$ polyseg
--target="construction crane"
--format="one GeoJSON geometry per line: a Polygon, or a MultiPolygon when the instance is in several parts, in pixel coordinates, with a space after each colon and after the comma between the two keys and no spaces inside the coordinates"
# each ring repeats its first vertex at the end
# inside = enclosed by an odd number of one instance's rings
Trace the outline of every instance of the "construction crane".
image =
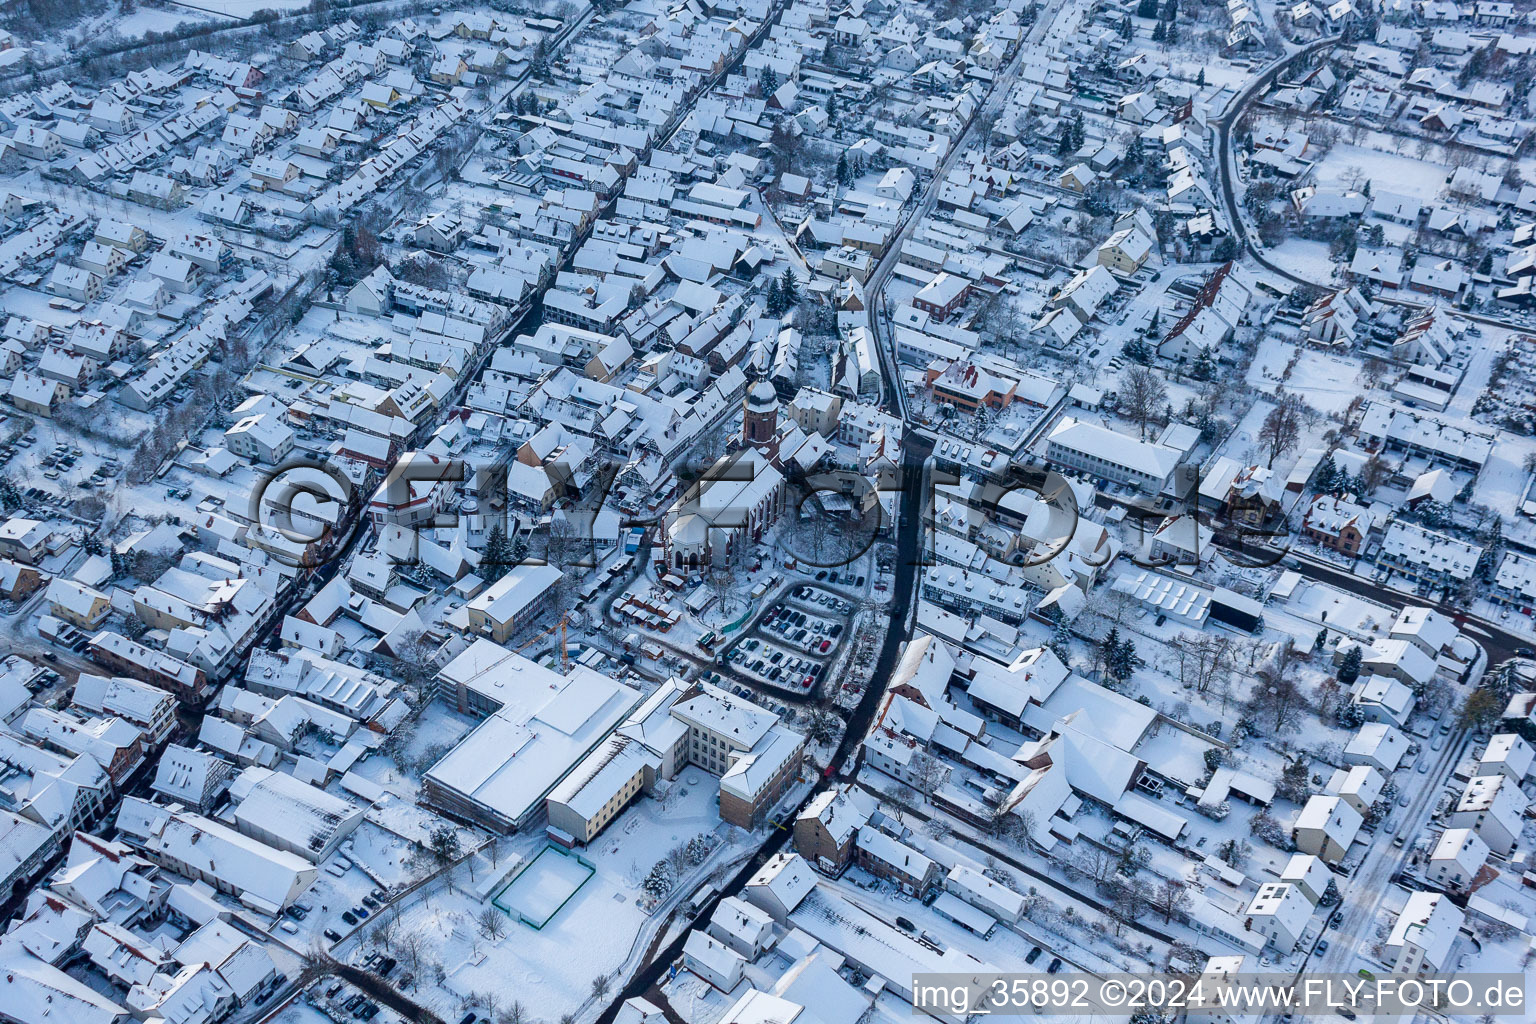
{"type": "Polygon", "coordinates": [[[520,653],[537,642],[556,629],[559,629],[560,643],[561,670],[562,674],[569,674],[569,661],[567,639],[567,632],[569,613],[563,613],[556,623],[538,633],[520,646],[516,648],[516,653],[520,653]]]}

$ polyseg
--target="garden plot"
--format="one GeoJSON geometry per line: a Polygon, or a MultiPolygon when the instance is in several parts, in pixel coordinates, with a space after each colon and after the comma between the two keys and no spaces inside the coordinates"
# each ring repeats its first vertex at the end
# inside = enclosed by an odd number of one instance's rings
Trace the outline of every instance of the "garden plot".
{"type": "Polygon", "coordinates": [[[595,874],[595,868],[581,856],[546,845],[491,901],[511,916],[538,930],[542,930],[595,874]]]}

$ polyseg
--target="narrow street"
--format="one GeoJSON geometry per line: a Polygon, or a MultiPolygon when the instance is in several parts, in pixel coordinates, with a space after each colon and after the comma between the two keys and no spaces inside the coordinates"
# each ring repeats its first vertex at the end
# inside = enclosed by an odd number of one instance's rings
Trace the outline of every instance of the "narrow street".
{"type": "MultiPolygon", "coordinates": [[[[1327,952],[1319,957],[1309,956],[1300,969],[1328,973],[1353,973],[1360,956],[1360,947],[1370,941],[1382,903],[1392,887],[1391,880],[1405,865],[1411,856],[1413,843],[1426,834],[1430,814],[1450,773],[1471,743],[1471,735],[1464,729],[1451,734],[1425,773],[1409,775],[1409,788],[1419,781],[1407,808],[1394,807],[1388,819],[1397,821],[1393,829],[1379,827],[1370,848],[1344,888],[1343,915],[1338,930],[1322,932],[1330,944],[1327,952]],[[1393,837],[1405,836],[1405,844],[1399,848],[1392,844],[1393,837]]],[[[1426,749],[1419,757],[1430,756],[1432,752],[1426,749]]]]}

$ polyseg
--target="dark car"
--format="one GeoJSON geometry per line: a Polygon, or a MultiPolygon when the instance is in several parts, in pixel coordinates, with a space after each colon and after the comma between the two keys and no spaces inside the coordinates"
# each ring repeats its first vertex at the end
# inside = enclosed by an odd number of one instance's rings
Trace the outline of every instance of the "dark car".
{"type": "Polygon", "coordinates": [[[1062,960],[1058,957],[1053,957],[1047,968],[1047,972],[1053,974],[1059,972],[1062,966],[1062,960]]]}
{"type": "Polygon", "coordinates": [[[341,938],[340,934],[332,929],[326,929],[323,933],[327,939],[333,942],[339,942],[341,938]]]}
{"type": "Polygon", "coordinates": [[[1035,946],[1027,956],[1024,961],[1028,964],[1033,964],[1041,955],[1043,951],[1041,947],[1035,946]]]}
{"type": "Polygon", "coordinates": [[[342,912],[341,917],[344,923],[348,924],[350,926],[354,926],[358,924],[359,920],[351,910],[342,912]]]}
{"type": "Polygon", "coordinates": [[[469,1012],[461,1019],[460,1024],[474,1024],[477,1015],[473,1012],[469,1012]]]}
{"type": "Polygon", "coordinates": [[[818,581],[825,581],[828,575],[827,570],[819,570],[814,578],[818,581]]]}
{"type": "Polygon", "coordinates": [[[843,630],[843,624],[834,623],[829,630],[829,635],[834,638],[840,635],[843,630]]]}
{"type": "Polygon", "coordinates": [[[1323,954],[1327,952],[1329,945],[1328,941],[1320,939],[1316,944],[1315,950],[1319,954],[1323,954]]]}
{"type": "Polygon", "coordinates": [[[916,926],[909,919],[899,916],[896,919],[897,926],[905,931],[912,932],[916,932],[916,926]]]}

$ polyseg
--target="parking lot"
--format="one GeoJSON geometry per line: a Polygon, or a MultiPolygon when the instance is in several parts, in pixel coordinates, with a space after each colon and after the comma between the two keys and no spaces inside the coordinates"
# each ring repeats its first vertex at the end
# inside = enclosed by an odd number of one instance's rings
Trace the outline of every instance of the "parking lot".
{"type": "MultiPolygon", "coordinates": [[[[77,446],[59,443],[50,448],[37,448],[39,442],[37,434],[30,433],[10,444],[0,447],[0,465],[7,464],[27,449],[36,449],[37,464],[43,477],[63,489],[68,482],[87,490],[105,486],[123,471],[122,463],[114,458],[100,458],[77,446]],[[93,461],[96,465],[89,474],[85,473],[85,460],[93,461]]],[[[22,491],[26,496],[35,500],[45,500],[49,495],[45,489],[28,487],[22,491]]],[[[65,498],[73,497],[66,489],[65,498]]]]}
{"type": "MultiPolygon", "coordinates": [[[[747,636],[721,655],[721,665],[754,686],[805,698],[814,695],[847,635],[847,624],[856,609],[853,601],[813,585],[799,585],[784,595],[783,599],[769,607],[747,636]]],[[[851,584],[858,577],[849,574],[851,584]]]]}
{"type": "Polygon", "coordinates": [[[726,654],[726,664],[755,683],[805,695],[810,694],[825,669],[825,663],[805,656],[797,655],[787,649],[754,637],[745,640],[726,654]]]}

